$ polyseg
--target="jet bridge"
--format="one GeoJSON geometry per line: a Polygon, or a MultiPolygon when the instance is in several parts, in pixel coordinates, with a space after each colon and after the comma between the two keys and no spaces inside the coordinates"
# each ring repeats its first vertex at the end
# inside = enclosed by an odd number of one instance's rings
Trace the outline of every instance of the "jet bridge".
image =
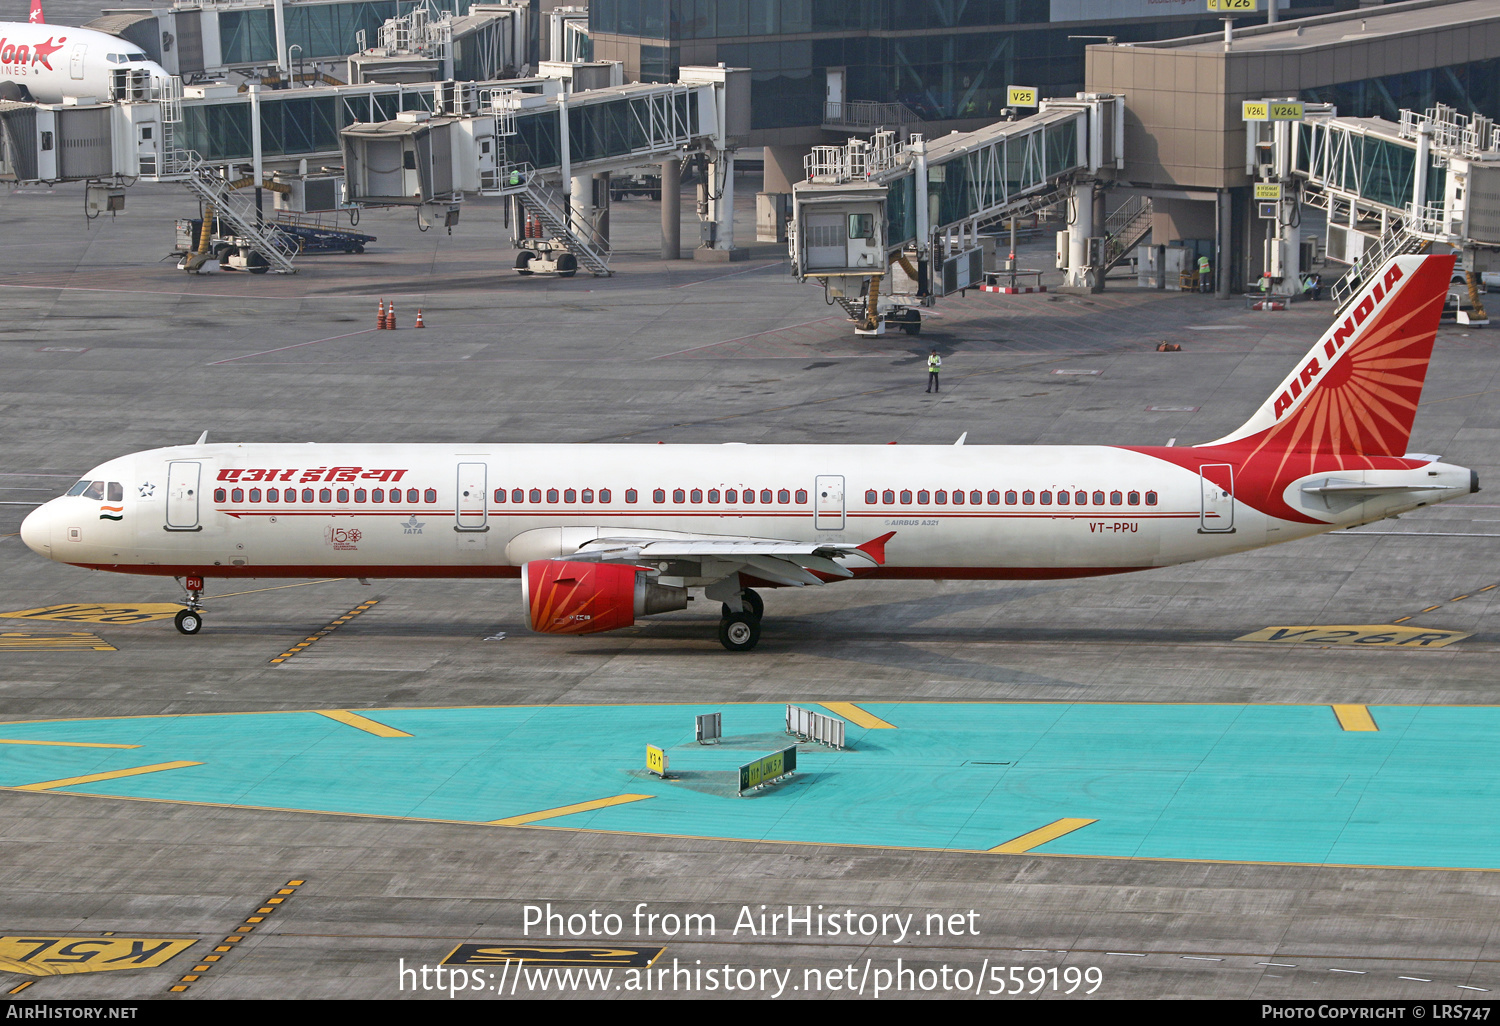
{"type": "Polygon", "coordinates": [[[608,275],[608,175],[615,170],[702,154],[708,159],[710,188],[700,207],[705,243],[711,250],[733,250],[733,162],[749,131],[749,76],[745,69],[683,67],[677,83],[616,85],[579,92],[562,91],[539,95],[501,88],[481,89],[471,112],[439,117],[411,111],[385,123],[350,125],[341,130],[350,203],[417,206],[430,223],[450,222],[465,194],[507,197],[521,273],[545,270],[570,275],[581,266],[596,276],[608,275]]]}
{"type": "MultiPolygon", "coordinates": [[[[1365,268],[1378,266],[1391,255],[1441,244],[1463,251],[1472,308],[1459,316],[1466,321],[1482,315],[1477,284],[1480,273],[1500,271],[1500,127],[1484,116],[1466,117],[1443,105],[1420,112],[1402,110],[1400,123],[1372,118],[1341,118],[1331,105],[1303,104],[1301,121],[1248,122],[1246,168],[1268,195],[1280,192],[1280,199],[1258,199],[1259,212],[1268,222],[1266,263],[1271,291],[1288,296],[1300,291],[1301,245],[1298,210],[1301,203],[1327,212],[1326,255],[1335,261],[1365,268]]],[[[1350,274],[1331,291],[1336,302],[1346,299],[1359,282],[1359,274],[1350,274]]]]}
{"type": "Polygon", "coordinates": [[[795,278],[818,280],[854,321],[860,334],[883,334],[889,324],[915,335],[921,326],[919,307],[932,305],[934,298],[981,284],[983,275],[980,229],[1001,219],[1021,216],[1071,198],[1077,204],[1078,252],[1071,266],[1080,279],[1102,268],[1103,248],[1092,236],[1092,178],[1123,166],[1123,97],[1081,93],[1074,99],[1044,100],[1035,116],[929,140],[913,134],[904,141],[888,130],[838,146],[816,146],[805,162],[806,180],[794,185],[789,244],[795,278]]]}

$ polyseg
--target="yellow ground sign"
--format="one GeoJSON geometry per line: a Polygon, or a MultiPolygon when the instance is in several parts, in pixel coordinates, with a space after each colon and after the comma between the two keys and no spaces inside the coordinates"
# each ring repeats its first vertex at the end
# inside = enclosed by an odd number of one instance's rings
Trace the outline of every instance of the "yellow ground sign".
{"type": "Polygon", "coordinates": [[[1431,648],[1442,647],[1471,636],[1471,632],[1426,629],[1385,625],[1332,625],[1328,626],[1297,626],[1269,627],[1234,639],[1240,641],[1323,645],[1346,644],[1350,645],[1431,648]]]}
{"type": "Polygon", "coordinates": [[[0,936],[0,971],[37,976],[49,976],[101,971],[158,967],[193,945],[196,940],[110,937],[53,937],[28,934],[0,936]]]}
{"type": "Polygon", "coordinates": [[[646,749],[647,757],[647,770],[665,778],[667,772],[668,758],[663,750],[655,746],[647,745],[646,749]]]}
{"type": "Polygon", "coordinates": [[[1037,87],[1009,86],[1007,92],[1007,105],[1014,107],[1038,107],[1038,92],[1037,87]]]}
{"type": "Polygon", "coordinates": [[[166,603],[156,603],[127,605],[78,603],[43,607],[19,611],[0,613],[0,617],[21,619],[81,622],[115,625],[123,625],[172,618],[183,608],[180,604],[166,603]]]}
{"type": "Polygon", "coordinates": [[[1258,5],[1257,0],[1207,0],[1207,10],[1211,12],[1234,13],[1254,13],[1258,11],[1258,5]]]}
{"type": "Polygon", "coordinates": [[[0,651],[23,651],[80,649],[98,651],[118,651],[115,647],[93,634],[80,632],[57,633],[17,632],[0,632],[0,651]]]}

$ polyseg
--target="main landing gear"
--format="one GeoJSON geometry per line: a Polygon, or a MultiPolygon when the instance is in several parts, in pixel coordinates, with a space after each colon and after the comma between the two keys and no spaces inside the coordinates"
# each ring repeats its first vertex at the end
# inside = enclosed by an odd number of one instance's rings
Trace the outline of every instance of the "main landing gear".
{"type": "Polygon", "coordinates": [[[203,623],[201,600],[204,583],[201,576],[189,576],[180,580],[184,587],[186,608],[179,611],[174,618],[174,624],[179,632],[186,635],[195,635],[202,629],[203,623]]]}
{"type": "Polygon", "coordinates": [[[732,652],[742,652],[752,650],[760,639],[760,628],[764,610],[763,599],[752,589],[743,589],[740,594],[743,611],[732,611],[727,603],[722,604],[722,616],[719,626],[718,636],[723,647],[732,652]]]}

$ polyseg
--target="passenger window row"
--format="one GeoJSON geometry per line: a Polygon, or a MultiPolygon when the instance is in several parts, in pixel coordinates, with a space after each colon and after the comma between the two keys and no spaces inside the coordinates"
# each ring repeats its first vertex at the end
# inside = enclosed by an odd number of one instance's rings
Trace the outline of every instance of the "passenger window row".
{"type": "MultiPolygon", "coordinates": [[[[304,503],[350,503],[362,504],[367,502],[399,504],[403,503],[403,490],[399,488],[375,489],[356,488],[352,490],[345,488],[332,489],[324,487],[320,489],[304,488],[300,489],[300,501],[304,503]]],[[[249,488],[248,501],[252,503],[297,503],[299,496],[297,488],[271,489],[249,488]]],[[[404,491],[404,501],[408,504],[425,503],[436,504],[438,497],[436,488],[423,489],[409,488],[404,491]]],[[[214,491],[214,502],[244,503],[247,498],[246,490],[237,487],[229,490],[218,488],[214,491]]]]}
{"type": "MultiPolygon", "coordinates": [[[[1140,505],[1143,497],[1141,491],[1099,490],[1058,490],[1024,491],[991,489],[987,491],[955,489],[951,493],[951,505],[1001,505],[1055,505],[1065,506],[1140,505]]],[[[896,505],[911,505],[914,499],[917,505],[944,505],[950,503],[950,493],[945,490],[910,490],[868,489],[865,493],[866,505],[896,505]]],[[[1144,505],[1157,506],[1159,499],[1157,491],[1144,491],[1144,505]]]]}
{"type": "MultiPolygon", "coordinates": [[[[677,504],[738,504],[745,505],[804,504],[809,500],[806,489],[760,489],[696,489],[677,488],[671,491],[671,502],[677,504]]],[[[492,496],[496,504],[509,503],[518,504],[526,502],[537,504],[553,504],[599,503],[606,504],[612,502],[612,491],[606,488],[592,489],[513,489],[496,488],[492,496]]],[[[665,504],[668,499],[667,489],[657,488],[652,491],[652,503],[665,504]]],[[[624,491],[625,504],[636,504],[639,500],[638,490],[631,488],[624,491]]]]}

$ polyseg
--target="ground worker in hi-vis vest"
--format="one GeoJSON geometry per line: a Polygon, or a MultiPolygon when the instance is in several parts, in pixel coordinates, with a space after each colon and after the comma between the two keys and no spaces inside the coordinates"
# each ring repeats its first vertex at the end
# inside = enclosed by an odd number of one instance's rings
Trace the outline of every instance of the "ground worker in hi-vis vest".
{"type": "Polygon", "coordinates": [[[1198,257],[1198,283],[1200,292],[1207,293],[1211,291],[1212,276],[1210,259],[1205,256],[1198,257]]]}
{"type": "Polygon", "coordinates": [[[939,376],[942,361],[935,348],[931,350],[927,363],[929,378],[927,392],[940,391],[939,376]]]}

